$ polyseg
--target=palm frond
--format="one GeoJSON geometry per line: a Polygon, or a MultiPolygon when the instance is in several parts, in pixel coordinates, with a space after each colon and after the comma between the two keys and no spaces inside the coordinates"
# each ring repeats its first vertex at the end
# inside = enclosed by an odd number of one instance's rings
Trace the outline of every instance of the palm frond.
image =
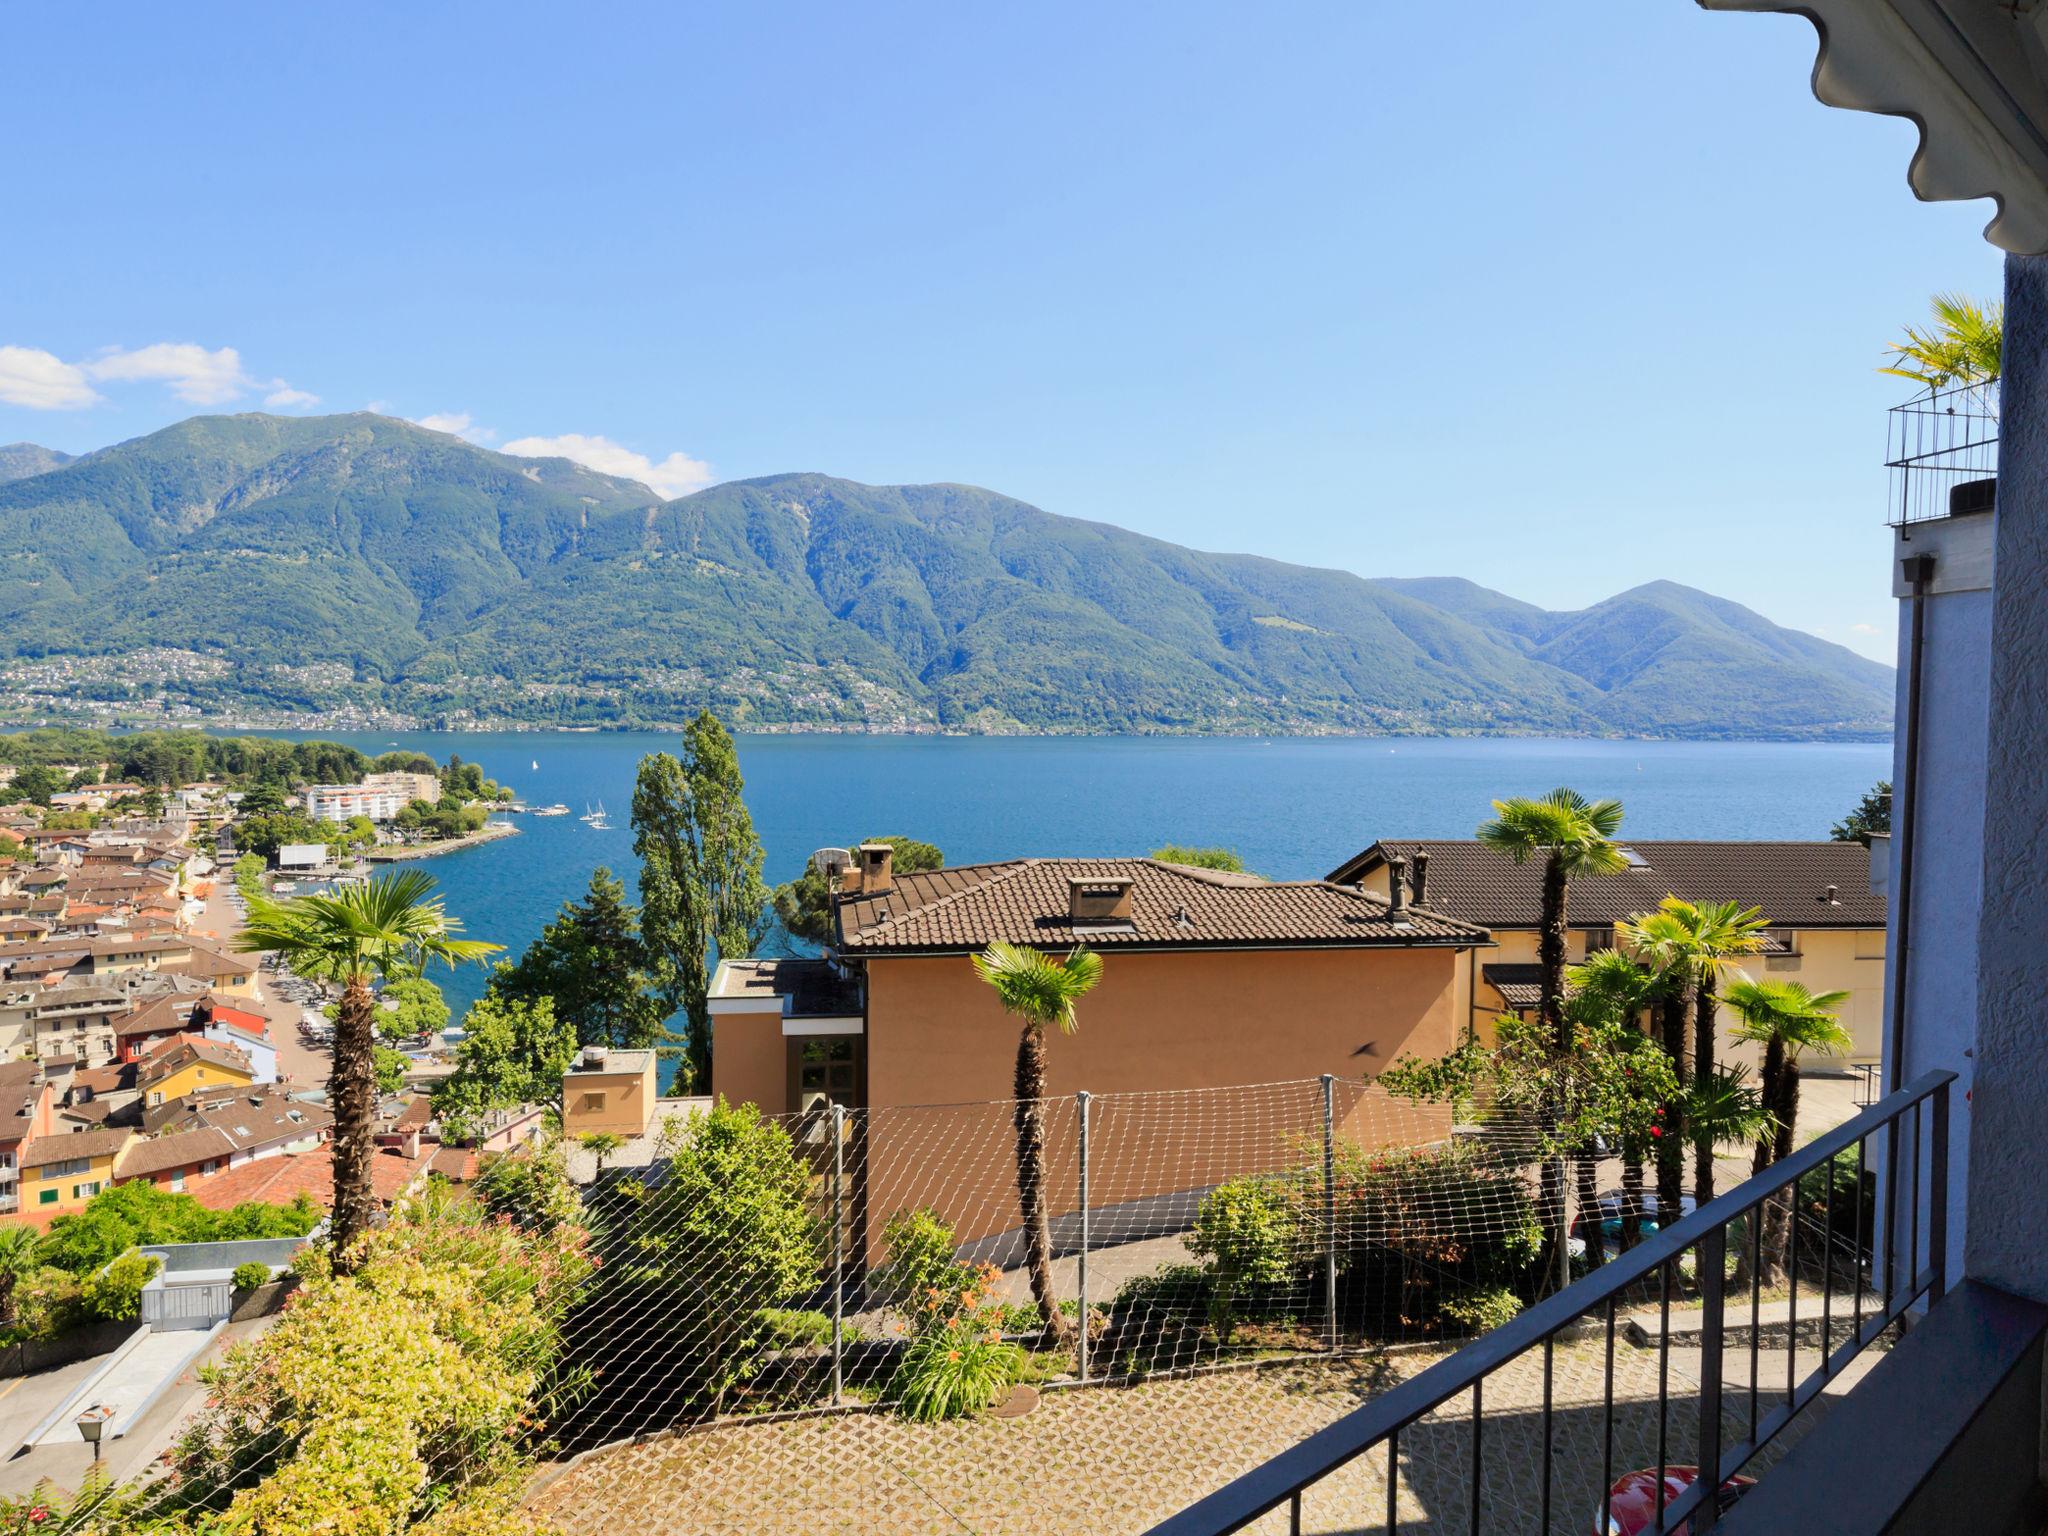
{"type": "Polygon", "coordinates": [[[1081,945],[1061,959],[1032,948],[998,941],[971,958],[976,973],[994,989],[1004,1010],[1039,1025],[1055,1025],[1068,1034],[1076,1028],[1074,1004],[1100,981],[1103,969],[1101,956],[1081,945]]]}

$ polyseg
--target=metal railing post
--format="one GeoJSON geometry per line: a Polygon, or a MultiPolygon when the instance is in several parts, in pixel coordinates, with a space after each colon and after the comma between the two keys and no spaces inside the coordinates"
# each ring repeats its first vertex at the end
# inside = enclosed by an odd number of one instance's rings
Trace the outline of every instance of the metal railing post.
{"type": "Polygon", "coordinates": [[[1931,1275],[1928,1295],[1929,1305],[1940,1301],[1946,1290],[1948,1166],[1950,1129],[1949,1116],[1949,1085],[1945,1082],[1936,1087],[1932,1100],[1932,1110],[1929,1183],[1930,1187],[1929,1232],[1931,1275]]]}
{"type": "Polygon", "coordinates": [[[1339,1341],[1336,1289],[1337,1256],[1336,1251],[1334,1118],[1334,1075],[1325,1073],[1322,1077],[1323,1195],[1325,1335],[1327,1347],[1334,1350],[1339,1341]]]}
{"type": "MultiPolygon", "coordinates": [[[[1699,1449],[1698,1466],[1710,1489],[1688,1526],[1698,1536],[1705,1536],[1714,1529],[1718,1511],[1717,1492],[1721,1483],[1722,1417],[1721,1410],[1725,1307],[1726,1226],[1717,1225],[1701,1236],[1698,1248],[1698,1275],[1702,1303],[1701,1336],[1699,1449]]],[[[1749,1220],[1761,1224],[1762,1203],[1751,1207],[1749,1220]]]]}
{"type": "Polygon", "coordinates": [[[1089,1188],[1090,1132],[1090,1092],[1081,1091],[1076,1094],[1078,1145],[1079,1246],[1077,1260],[1078,1324],[1078,1376],[1084,1384],[1090,1377],[1088,1254],[1090,1235],[1089,1188]]]}
{"type": "Polygon", "coordinates": [[[843,1330],[845,1243],[844,1212],[844,1107],[834,1102],[831,1107],[831,1132],[833,1143],[833,1264],[834,1271],[832,1315],[832,1402],[835,1407],[843,1402],[843,1330]]]}

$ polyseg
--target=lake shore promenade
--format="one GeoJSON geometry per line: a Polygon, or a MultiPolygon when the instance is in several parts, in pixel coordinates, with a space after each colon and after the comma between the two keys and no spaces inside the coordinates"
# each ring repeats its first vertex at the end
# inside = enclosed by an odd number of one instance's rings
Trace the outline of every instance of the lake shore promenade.
{"type": "Polygon", "coordinates": [[[511,822],[493,822],[476,832],[459,837],[422,844],[379,847],[366,850],[365,857],[370,863],[390,863],[429,858],[485,844],[518,834],[521,829],[511,822]]]}

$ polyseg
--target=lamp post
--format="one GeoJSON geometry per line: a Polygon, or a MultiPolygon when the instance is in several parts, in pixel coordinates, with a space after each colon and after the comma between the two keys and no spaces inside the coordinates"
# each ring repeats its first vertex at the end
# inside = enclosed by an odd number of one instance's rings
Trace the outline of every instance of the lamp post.
{"type": "Polygon", "coordinates": [[[100,1405],[95,1405],[82,1410],[75,1422],[84,1440],[91,1444],[95,1466],[100,1460],[102,1439],[105,1426],[113,1417],[114,1409],[100,1405]]]}

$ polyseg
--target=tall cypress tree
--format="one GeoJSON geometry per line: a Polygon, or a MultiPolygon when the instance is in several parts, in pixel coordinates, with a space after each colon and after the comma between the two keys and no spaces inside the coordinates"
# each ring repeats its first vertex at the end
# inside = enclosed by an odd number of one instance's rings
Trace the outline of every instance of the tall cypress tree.
{"type": "Polygon", "coordinates": [[[659,992],[670,1013],[684,1015],[687,1080],[691,1091],[704,1092],[711,1082],[711,1036],[707,1000],[712,955],[738,957],[749,953],[765,931],[768,892],[760,877],[765,856],[743,799],[744,785],[732,737],[710,711],[703,711],[685,728],[683,758],[660,752],[642,759],[633,800],[634,851],[641,861],[641,933],[659,992]]]}

